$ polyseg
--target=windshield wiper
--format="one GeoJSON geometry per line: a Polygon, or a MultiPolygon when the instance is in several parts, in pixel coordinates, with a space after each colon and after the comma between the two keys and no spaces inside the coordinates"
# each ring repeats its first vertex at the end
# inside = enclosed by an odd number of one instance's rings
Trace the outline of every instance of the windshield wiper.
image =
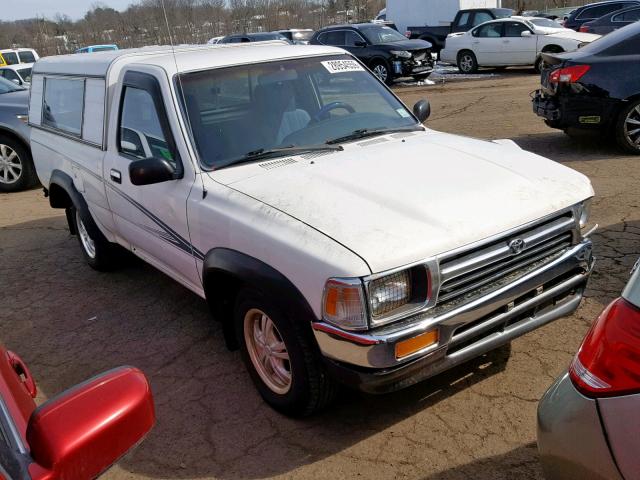
{"type": "Polygon", "coordinates": [[[359,139],[381,135],[389,133],[393,133],[411,131],[424,131],[423,127],[419,125],[410,125],[412,126],[398,127],[391,127],[367,129],[367,128],[355,130],[350,134],[332,139],[326,142],[327,146],[359,139]]]}
{"type": "Polygon", "coordinates": [[[325,144],[321,145],[297,146],[293,145],[285,147],[266,149],[263,148],[252,151],[234,159],[229,160],[225,164],[218,167],[219,168],[223,168],[231,166],[260,160],[270,158],[275,158],[290,155],[318,151],[342,151],[343,147],[325,144]]]}

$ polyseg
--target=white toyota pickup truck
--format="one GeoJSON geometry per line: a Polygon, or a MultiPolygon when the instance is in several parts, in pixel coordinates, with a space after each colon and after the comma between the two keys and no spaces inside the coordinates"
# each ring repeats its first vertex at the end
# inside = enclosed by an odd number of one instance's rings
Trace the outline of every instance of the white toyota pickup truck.
{"type": "Polygon", "coordinates": [[[562,165],[519,149],[512,141],[483,141],[432,131],[421,124],[429,115],[428,101],[419,101],[411,111],[356,59],[340,49],[321,46],[290,46],[276,41],[257,44],[129,50],[43,58],[34,65],[30,102],[31,143],[36,169],[52,207],[66,209],[69,226],[92,268],[110,270],[115,248],[126,248],[202,297],[222,324],[228,346],[240,348],[249,372],[263,398],[276,409],[291,415],[307,415],[328,403],[341,383],[375,393],[396,390],[437,374],[577,309],[593,264],[591,243],[586,231],[592,188],[588,178],[562,165]]]}

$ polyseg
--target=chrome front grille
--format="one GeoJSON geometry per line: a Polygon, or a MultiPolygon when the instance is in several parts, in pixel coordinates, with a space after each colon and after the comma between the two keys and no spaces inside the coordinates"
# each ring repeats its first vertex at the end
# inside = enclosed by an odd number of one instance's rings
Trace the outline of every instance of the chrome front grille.
{"type": "Polygon", "coordinates": [[[494,284],[499,285],[504,277],[520,276],[530,272],[532,267],[538,268],[551,261],[574,244],[575,221],[570,211],[537,224],[509,234],[499,239],[469,250],[443,258],[440,262],[440,277],[441,281],[438,299],[438,305],[450,302],[459,304],[459,298],[464,295],[465,300],[472,300],[476,291],[484,293],[494,284]]]}

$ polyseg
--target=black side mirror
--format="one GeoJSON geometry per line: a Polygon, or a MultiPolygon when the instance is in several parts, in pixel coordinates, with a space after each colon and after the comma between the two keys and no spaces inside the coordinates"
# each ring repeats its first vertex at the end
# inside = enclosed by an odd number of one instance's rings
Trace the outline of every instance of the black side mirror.
{"type": "Polygon", "coordinates": [[[364,41],[355,41],[354,44],[357,47],[366,47],[367,45],[368,44],[364,41]]]}
{"type": "Polygon", "coordinates": [[[167,160],[159,158],[148,158],[130,162],[129,168],[130,180],[133,185],[147,185],[159,183],[175,179],[175,169],[167,160]]]}
{"type": "Polygon", "coordinates": [[[415,103],[413,109],[413,113],[418,119],[421,123],[428,119],[431,113],[431,109],[429,101],[425,99],[422,99],[415,103]]]}

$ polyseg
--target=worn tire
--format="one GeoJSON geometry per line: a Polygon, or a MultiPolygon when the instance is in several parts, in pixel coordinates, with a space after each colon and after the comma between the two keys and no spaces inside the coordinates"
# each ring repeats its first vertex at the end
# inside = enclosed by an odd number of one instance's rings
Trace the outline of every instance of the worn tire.
{"type": "Polygon", "coordinates": [[[624,150],[629,153],[640,155],[640,99],[636,99],[628,104],[619,114],[614,127],[615,138],[618,145],[624,150]]]}
{"type": "Polygon", "coordinates": [[[237,298],[234,313],[234,325],[243,361],[257,389],[264,400],[274,409],[286,415],[297,417],[307,416],[327,406],[333,399],[337,391],[337,386],[334,380],[327,375],[322,361],[313,344],[313,339],[309,332],[305,330],[308,326],[304,325],[305,319],[289,319],[273,300],[256,290],[245,288],[240,291],[237,298]],[[266,314],[276,327],[276,331],[284,344],[289,358],[288,362],[291,375],[288,391],[278,394],[264,381],[253,362],[245,334],[245,322],[252,322],[251,318],[257,311],[266,314]]]}
{"type": "Polygon", "coordinates": [[[472,74],[478,72],[478,65],[477,60],[475,55],[472,51],[468,50],[464,50],[459,52],[457,56],[457,65],[460,72],[464,74],[472,74]]]}
{"type": "Polygon", "coordinates": [[[0,135],[0,192],[14,192],[26,189],[35,185],[38,181],[30,151],[18,140],[10,136],[4,135],[0,135]],[[3,168],[3,160],[10,162],[13,166],[11,170],[3,168]],[[17,177],[13,172],[17,172],[20,167],[17,177]],[[11,160],[7,159],[12,156],[11,160]],[[3,154],[3,149],[6,154],[3,154]]]}
{"type": "Polygon", "coordinates": [[[382,60],[374,60],[371,64],[371,71],[382,81],[387,85],[391,85],[394,79],[393,74],[390,69],[388,64],[382,60]]]}
{"type": "Polygon", "coordinates": [[[84,258],[90,267],[98,271],[111,271],[117,267],[120,259],[119,254],[119,247],[115,244],[109,242],[99,229],[89,212],[83,213],[74,206],[69,208],[67,212],[67,217],[73,221],[74,225],[75,234],[78,239],[84,258]],[[88,246],[86,235],[93,244],[93,250],[88,246]]]}

